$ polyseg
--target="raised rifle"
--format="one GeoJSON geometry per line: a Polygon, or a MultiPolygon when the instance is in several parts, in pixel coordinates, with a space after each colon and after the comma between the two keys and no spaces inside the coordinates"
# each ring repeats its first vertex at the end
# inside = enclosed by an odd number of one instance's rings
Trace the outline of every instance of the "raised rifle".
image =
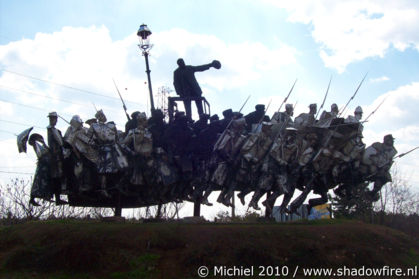
{"type": "Polygon", "coordinates": [[[66,122],[68,124],[70,124],[70,122],[66,120],[66,119],[61,116],[57,114],[59,118],[60,118],[66,122]]]}
{"type": "MultiPolygon", "coordinates": [[[[279,137],[281,132],[284,127],[288,124],[289,118],[288,118],[281,124],[280,128],[274,138],[274,142],[273,140],[274,143],[278,137],[279,137]]],[[[278,110],[278,113],[280,113],[280,109],[281,109],[283,104],[285,103],[292,92],[297,81],[297,79],[296,79],[293,85],[288,94],[282,103],[278,110]]],[[[298,102],[298,100],[293,107],[293,111],[294,110],[298,102]]]]}
{"type": "Polygon", "coordinates": [[[123,107],[124,110],[127,118],[129,122],[130,118],[128,112],[127,114],[127,109],[124,101],[122,97],[118,88],[114,79],[112,79],[118,94],[121,100],[123,107]]]}
{"type": "MultiPolygon", "coordinates": [[[[287,125],[291,117],[290,115],[289,117],[282,122],[280,127],[279,129],[273,138],[272,143],[269,149],[268,150],[267,154],[271,153],[270,152],[273,148],[275,143],[280,136],[282,131],[287,125]]],[[[278,111],[279,113],[282,106],[287,100],[293,90],[295,85],[297,81],[297,79],[296,79],[293,85],[288,94],[281,105],[278,111]]],[[[296,106],[298,102],[298,101],[294,104],[293,108],[294,110],[296,106]]],[[[263,161],[262,159],[261,162],[263,161]]]]}
{"type": "Polygon", "coordinates": [[[339,118],[344,112],[351,100],[353,100],[361,86],[366,77],[368,73],[369,72],[367,72],[361,81],[354,94],[353,95],[348,101],[342,110],[338,115],[339,118]]]}
{"type": "Polygon", "coordinates": [[[98,112],[98,111],[94,103],[92,101],[92,105],[93,105],[96,112],[98,112]]]}
{"type": "Polygon", "coordinates": [[[379,104],[375,110],[371,112],[363,122],[367,122],[370,116],[372,116],[379,108],[384,102],[386,99],[385,97],[382,102],[379,104]]]}
{"type": "Polygon", "coordinates": [[[288,99],[290,95],[293,90],[296,83],[298,79],[296,79],[293,85],[288,94],[283,101],[280,106],[277,112],[281,112],[280,111],[284,103],[286,103],[286,102],[288,99]]]}
{"type": "MultiPolygon", "coordinates": [[[[416,147],[404,153],[400,154],[392,159],[391,161],[384,165],[379,168],[381,168],[389,164],[392,164],[395,159],[400,158],[410,153],[419,148],[419,146],[416,147]]],[[[378,170],[373,173],[367,176],[366,179],[368,179],[375,176],[378,172],[378,170]]]]}
{"type": "Polygon", "coordinates": [[[419,148],[419,146],[416,147],[410,150],[395,157],[395,159],[398,158],[400,158],[410,153],[419,148]]]}
{"type": "Polygon", "coordinates": [[[332,78],[332,77],[331,75],[329,82],[326,93],[324,97],[323,101],[315,117],[316,120],[317,118],[317,117],[320,112],[324,106],[325,101],[327,97],[329,90],[332,78]]]}

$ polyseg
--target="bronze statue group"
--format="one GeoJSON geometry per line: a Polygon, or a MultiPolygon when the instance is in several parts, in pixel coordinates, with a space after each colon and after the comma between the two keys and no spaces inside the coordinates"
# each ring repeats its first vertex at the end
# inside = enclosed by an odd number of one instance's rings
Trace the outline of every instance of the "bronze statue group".
{"type": "Polygon", "coordinates": [[[227,206],[233,206],[232,199],[235,191],[244,205],[246,195],[253,193],[249,206],[259,210],[258,203],[264,194],[268,194],[263,204],[271,209],[278,197],[283,196],[281,207],[282,212],[295,212],[311,192],[321,196],[309,200],[309,207],[327,202],[327,192],[333,188],[336,195],[351,195],[351,189],[356,185],[374,183],[369,193],[370,200],[378,200],[378,193],[382,186],[391,180],[389,170],[397,153],[392,135],[385,135],[383,142],[377,142],[366,148],[362,140],[363,124],[361,107],[357,107],[353,115],[343,118],[336,104],[332,105],[330,111],[317,112],[317,104],[311,104],[308,112],[293,118],[294,106],[285,102],[285,109],[268,116],[264,105],[256,105],[254,112],[244,115],[239,111],[225,110],[221,119],[216,115],[205,115],[197,102],[200,115],[197,121],[192,120],[189,96],[201,96],[202,92],[194,76],[194,72],[206,70],[212,67],[219,69],[221,65],[218,61],[202,66],[185,66],[183,60],[178,59],[179,68],[190,67],[185,75],[175,70],[175,88],[180,97],[185,97],[187,113],[177,111],[170,123],[166,123],[164,113],[160,110],[153,110],[150,118],[143,112],[133,112],[125,127],[125,131],[118,130],[114,122],[108,122],[102,110],[97,111],[95,117],[84,122],[78,115],[74,115],[64,136],[56,127],[58,113],[52,112],[48,115],[47,144],[41,135],[26,130],[18,136],[19,152],[26,152],[26,141],[33,147],[38,159],[37,166],[32,186],[30,203],[37,206],[37,198],[50,201],[54,195],[56,204],[67,203],[78,206],[109,206],[136,207],[161,204],[170,202],[192,201],[210,205],[208,198],[213,191],[221,191],[216,201],[227,206]],[[302,193],[291,202],[296,189],[302,193]],[[60,195],[67,195],[68,201],[61,200],[60,195]]]}

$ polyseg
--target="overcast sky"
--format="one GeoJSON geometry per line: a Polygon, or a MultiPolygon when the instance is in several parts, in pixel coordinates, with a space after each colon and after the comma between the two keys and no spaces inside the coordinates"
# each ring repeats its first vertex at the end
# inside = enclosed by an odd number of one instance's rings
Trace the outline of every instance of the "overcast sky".
{"type": "MultiPolygon", "coordinates": [[[[272,101],[268,115],[276,111],[295,80],[299,79],[289,101],[297,104],[296,115],[307,110],[310,103],[321,103],[331,75],[333,79],[325,108],[329,109],[334,101],[342,108],[352,95],[366,72],[367,78],[347,110],[351,114],[357,105],[363,106],[365,118],[385,99],[384,103],[364,127],[364,142],[368,145],[390,133],[394,134],[396,148],[401,153],[419,145],[419,118],[417,112],[419,105],[419,2],[414,0],[384,1],[345,1],[325,0],[307,1],[245,0],[114,1],[84,0],[60,1],[0,0],[0,154],[3,159],[0,168],[0,183],[7,183],[12,175],[27,176],[34,171],[36,158],[32,150],[21,154],[17,151],[15,134],[35,125],[34,131],[45,135],[48,111],[56,111],[67,120],[78,113],[84,121],[94,116],[95,106],[104,110],[109,120],[114,120],[122,130],[126,120],[112,80],[116,81],[130,111],[149,111],[149,105],[144,58],[139,51],[136,33],[140,24],[146,23],[153,33],[151,37],[153,45],[150,56],[151,77],[154,93],[163,85],[173,89],[173,72],[178,58],[182,56],[187,64],[198,65],[217,59],[223,64],[220,70],[211,69],[196,75],[206,97],[211,104],[211,112],[220,114],[226,108],[238,110],[248,95],[252,95],[243,112],[248,114],[256,104],[272,101]]],[[[419,151],[396,160],[399,167],[415,189],[419,190],[419,174],[415,173],[419,160],[419,151]]],[[[59,119],[58,126],[65,133],[68,124],[59,119]]],[[[155,104],[160,105],[159,99],[155,96],[155,104]]]]}

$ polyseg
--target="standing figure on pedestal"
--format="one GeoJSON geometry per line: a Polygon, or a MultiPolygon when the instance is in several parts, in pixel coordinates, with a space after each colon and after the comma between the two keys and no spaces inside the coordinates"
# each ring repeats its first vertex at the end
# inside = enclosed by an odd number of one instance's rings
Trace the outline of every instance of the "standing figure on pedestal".
{"type": "MultiPolygon", "coordinates": [[[[195,77],[195,72],[199,72],[207,70],[211,67],[218,69],[220,69],[221,65],[219,61],[215,60],[212,63],[198,66],[185,65],[184,59],[180,58],[176,61],[179,67],[174,71],[174,85],[176,92],[179,96],[183,98],[186,114],[189,119],[192,119],[191,104],[191,97],[201,97],[202,91],[195,77]]],[[[202,100],[195,100],[199,116],[200,115],[203,114],[202,100]]]]}
{"type": "Polygon", "coordinates": [[[47,131],[48,143],[51,161],[50,163],[51,185],[52,185],[57,205],[61,205],[67,203],[60,199],[61,190],[66,188],[66,181],[63,170],[63,163],[64,159],[63,152],[63,140],[62,136],[61,131],[55,128],[57,121],[58,116],[56,112],[52,112],[48,114],[49,122],[49,126],[47,127],[47,131]]]}

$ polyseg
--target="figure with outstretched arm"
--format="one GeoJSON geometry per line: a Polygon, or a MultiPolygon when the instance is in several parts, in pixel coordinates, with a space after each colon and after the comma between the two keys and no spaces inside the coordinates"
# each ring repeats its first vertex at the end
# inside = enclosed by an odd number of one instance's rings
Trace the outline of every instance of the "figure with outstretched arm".
{"type": "MultiPolygon", "coordinates": [[[[191,104],[191,97],[202,97],[202,90],[199,85],[195,77],[195,72],[200,72],[205,71],[213,67],[217,69],[221,69],[221,64],[219,61],[215,60],[211,63],[203,65],[197,66],[186,65],[183,59],[179,58],[177,61],[178,67],[174,72],[174,84],[175,90],[178,95],[183,98],[186,114],[189,119],[192,119],[191,104]]],[[[195,100],[199,116],[200,115],[203,114],[202,100],[195,100]]]]}

